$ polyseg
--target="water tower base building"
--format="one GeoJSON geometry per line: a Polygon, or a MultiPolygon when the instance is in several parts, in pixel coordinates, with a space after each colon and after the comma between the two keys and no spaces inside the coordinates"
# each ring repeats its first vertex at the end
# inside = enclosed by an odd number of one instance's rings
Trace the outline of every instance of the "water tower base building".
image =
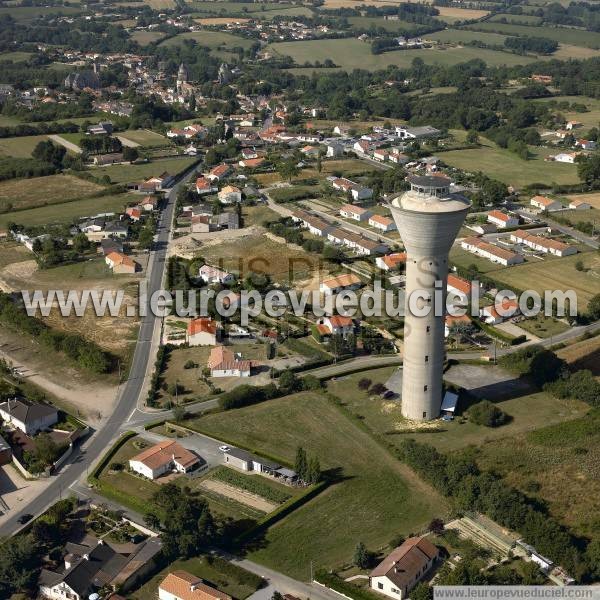
{"type": "Polygon", "coordinates": [[[406,418],[418,421],[434,419],[439,416],[442,399],[443,369],[445,354],[444,322],[449,253],[471,205],[466,198],[450,191],[451,180],[442,176],[409,176],[410,189],[392,200],[390,208],[406,250],[406,294],[402,391],[402,413],[406,418]]]}

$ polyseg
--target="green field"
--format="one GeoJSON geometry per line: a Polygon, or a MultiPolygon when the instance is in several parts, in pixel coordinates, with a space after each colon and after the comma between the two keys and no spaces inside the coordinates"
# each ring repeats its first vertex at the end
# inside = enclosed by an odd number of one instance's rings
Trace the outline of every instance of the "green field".
{"type": "Polygon", "coordinates": [[[244,600],[262,586],[262,579],[238,566],[217,557],[196,557],[185,560],[178,560],[172,563],[129,596],[135,600],[145,600],[158,597],[158,586],[167,574],[176,570],[184,570],[202,579],[238,600],[244,600]]]}
{"type": "Polygon", "coordinates": [[[289,5],[272,2],[248,3],[243,2],[219,1],[206,1],[201,0],[188,3],[191,10],[206,14],[224,16],[242,16],[248,13],[279,11],[288,6],[292,9],[293,5],[289,5]]]}
{"type": "Polygon", "coordinates": [[[546,259],[542,261],[530,262],[502,269],[493,274],[494,278],[506,283],[508,287],[512,285],[521,290],[534,289],[543,296],[544,290],[573,290],[577,295],[579,312],[584,312],[591,297],[596,294],[600,293],[600,255],[590,252],[586,252],[562,258],[546,259]],[[577,271],[575,266],[579,261],[583,261],[584,271],[577,271]]]}
{"type": "Polygon", "coordinates": [[[32,52],[17,51],[12,52],[4,52],[0,53],[0,61],[22,62],[28,60],[32,56],[32,52]]]}
{"type": "Polygon", "coordinates": [[[527,160],[522,159],[512,152],[500,148],[493,143],[483,139],[481,147],[475,149],[457,150],[440,153],[440,158],[449,165],[472,173],[480,171],[509,185],[519,188],[536,183],[557,184],[574,184],[579,182],[576,165],[543,161],[544,157],[552,151],[546,148],[529,146],[531,159],[527,160]]]}
{"type": "MultiPolygon", "coordinates": [[[[455,243],[450,252],[450,263],[463,268],[469,268],[473,265],[475,265],[480,273],[489,273],[503,268],[502,265],[492,262],[484,258],[471,253],[466,250],[462,249],[459,242],[455,243]]],[[[469,231],[469,235],[474,235],[474,232],[469,231]]]]}
{"type": "Polygon", "coordinates": [[[403,68],[410,67],[414,58],[421,58],[428,64],[453,65],[478,58],[493,66],[500,65],[512,66],[532,62],[533,58],[485,49],[467,47],[463,48],[402,50],[388,52],[377,55],[373,55],[368,44],[357,39],[340,39],[316,40],[296,42],[280,42],[268,45],[267,49],[277,55],[291,56],[300,66],[306,62],[325,61],[328,57],[336,64],[347,70],[359,69],[374,70],[383,69],[390,65],[396,65],[403,68]]]}
{"type": "Polygon", "coordinates": [[[35,20],[42,16],[51,15],[72,15],[82,13],[83,9],[79,7],[55,6],[11,6],[9,7],[0,7],[0,17],[4,15],[10,15],[15,21],[24,22],[35,20]]]}
{"type": "Polygon", "coordinates": [[[163,38],[165,35],[164,33],[155,31],[145,31],[141,30],[139,31],[135,31],[130,34],[131,39],[136,42],[142,46],[144,46],[154,42],[156,42],[163,38]]]}
{"type": "Polygon", "coordinates": [[[537,25],[543,21],[541,17],[534,15],[530,15],[526,14],[516,15],[505,13],[498,13],[491,16],[487,21],[490,22],[497,22],[505,19],[507,23],[530,25],[537,25]]]}
{"type": "Polygon", "coordinates": [[[53,204],[57,204],[88,197],[101,191],[103,187],[95,183],[70,175],[51,175],[51,176],[23,179],[13,179],[0,182],[0,213],[10,210],[28,209],[53,204]]]}
{"type": "Polygon", "coordinates": [[[322,394],[306,392],[270,401],[250,407],[206,416],[194,421],[196,427],[217,438],[224,437],[241,445],[293,464],[297,446],[302,445],[310,455],[316,455],[327,475],[337,481],[318,496],[290,515],[267,532],[264,546],[252,552],[250,558],[303,580],[309,576],[309,563],[313,559],[315,568],[332,567],[350,561],[357,542],[361,540],[371,549],[383,548],[394,535],[419,531],[432,517],[444,514],[447,508],[445,501],[423,483],[401,463],[395,459],[322,394]]]}
{"type": "Polygon", "coordinates": [[[492,469],[502,475],[509,483],[535,498],[547,503],[551,513],[561,521],[572,528],[575,533],[596,539],[600,537],[600,438],[600,413],[596,410],[583,417],[484,445],[475,451],[475,458],[482,467],[492,469]]]}
{"type": "Polygon", "coordinates": [[[395,32],[405,30],[411,30],[416,28],[416,24],[406,21],[396,20],[398,21],[384,19],[383,17],[349,17],[348,22],[352,25],[354,29],[365,30],[372,28],[372,27],[381,28],[391,32],[395,32]]]}
{"type": "Polygon", "coordinates": [[[250,48],[254,42],[253,40],[234,35],[226,32],[201,30],[203,31],[187,32],[179,34],[162,42],[159,46],[172,46],[181,45],[184,40],[192,39],[196,41],[199,45],[214,49],[221,47],[225,47],[225,49],[231,49],[235,47],[250,48]]]}
{"type": "Polygon", "coordinates": [[[95,197],[85,199],[46,206],[32,209],[0,214],[0,230],[6,229],[8,223],[13,222],[30,226],[54,223],[69,223],[81,217],[91,216],[101,213],[122,211],[126,204],[139,201],[139,196],[132,194],[119,194],[112,196],[95,197]]]}
{"type": "Polygon", "coordinates": [[[486,33],[470,31],[462,29],[447,29],[442,31],[426,35],[426,38],[436,40],[440,42],[465,43],[476,41],[480,41],[490,45],[503,45],[507,36],[493,33],[486,33]]]}
{"type": "Polygon", "coordinates": [[[503,34],[530,37],[543,37],[551,39],[561,43],[597,49],[600,48],[600,35],[594,32],[568,28],[562,28],[546,26],[532,26],[513,24],[506,24],[495,22],[483,22],[470,25],[466,25],[465,28],[477,31],[502,33],[503,34]]]}
{"type": "Polygon", "coordinates": [[[159,147],[172,145],[169,139],[162,135],[147,129],[139,129],[137,130],[129,130],[117,133],[119,138],[124,138],[138,144],[143,147],[159,147]]]}
{"type": "Polygon", "coordinates": [[[32,136],[26,136],[0,139],[0,158],[6,157],[23,158],[30,158],[33,150],[40,141],[44,141],[48,139],[46,135],[36,135],[32,136]]]}
{"type": "Polygon", "coordinates": [[[123,183],[134,182],[162,174],[165,171],[172,175],[179,173],[195,162],[196,158],[186,157],[180,158],[170,158],[155,160],[148,163],[133,165],[112,165],[104,167],[94,168],[93,173],[96,177],[109,176],[112,183],[123,183]]]}
{"type": "Polygon", "coordinates": [[[582,123],[582,128],[577,131],[582,132],[588,128],[597,127],[600,121],[600,100],[583,96],[557,96],[552,98],[536,100],[539,101],[548,101],[553,100],[559,103],[564,101],[565,102],[581,104],[586,105],[588,112],[577,112],[559,109],[556,110],[567,120],[574,120],[582,123]]]}

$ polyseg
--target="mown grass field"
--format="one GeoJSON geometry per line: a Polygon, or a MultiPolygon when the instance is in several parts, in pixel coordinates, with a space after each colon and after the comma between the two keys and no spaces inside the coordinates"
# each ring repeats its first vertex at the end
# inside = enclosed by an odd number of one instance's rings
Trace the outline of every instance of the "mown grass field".
{"type": "Polygon", "coordinates": [[[117,133],[120,138],[124,138],[138,144],[143,147],[156,147],[167,146],[171,144],[169,139],[162,135],[147,129],[139,129],[137,130],[129,130],[117,133]]]}
{"type": "Polygon", "coordinates": [[[287,5],[273,2],[250,3],[240,2],[235,2],[226,0],[217,2],[204,0],[198,0],[189,3],[190,8],[194,11],[210,13],[236,14],[262,12],[281,9],[287,5]]]}
{"type": "Polygon", "coordinates": [[[193,32],[187,32],[179,34],[162,42],[159,46],[175,46],[183,44],[184,40],[191,39],[196,41],[198,45],[204,46],[213,49],[223,47],[226,49],[231,49],[235,47],[249,48],[253,44],[253,40],[225,32],[217,31],[197,31],[193,32]]]}
{"type": "Polygon", "coordinates": [[[16,179],[0,182],[0,211],[27,209],[42,206],[67,202],[75,199],[88,197],[102,190],[103,187],[95,183],[70,175],[61,174],[27,179],[16,179]]]}
{"type": "Polygon", "coordinates": [[[489,14],[489,11],[476,9],[466,9],[454,7],[438,6],[437,8],[439,12],[439,18],[444,21],[451,23],[459,21],[475,19],[479,19],[489,14]]]}
{"type": "Polygon", "coordinates": [[[490,31],[514,36],[539,37],[543,37],[551,39],[561,43],[587,47],[596,49],[600,48],[600,36],[594,32],[570,28],[564,28],[545,26],[533,26],[513,24],[507,24],[495,22],[483,22],[464,26],[467,29],[486,32],[490,31]]]}
{"type": "Polygon", "coordinates": [[[557,163],[543,160],[551,152],[548,148],[529,146],[530,159],[525,161],[512,152],[498,147],[492,142],[482,139],[482,145],[475,149],[457,150],[440,153],[440,158],[449,165],[472,173],[480,171],[518,189],[524,186],[536,183],[557,184],[574,184],[579,182],[576,165],[564,163],[557,163]]]}
{"type": "Polygon", "coordinates": [[[9,7],[0,7],[0,17],[4,15],[10,15],[15,21],[22,22],[27,22],[37,19],[41,16],[50,15],[73,15],[84,12],[81,7],[55,6],[9,6],[9,7]]]}
{"type": "Polygon", "coordinates": [[[426,35],[425,38],[436,40],[440,42],[465,43],[473,41],[480,41],[489,44],[493,44],[502,45],[507,36],[502,34],[477,32],[461,29],[447,29],[445,30],[426,35]]]}
{"type": "Polygon", "coordinates": [[[383,69],[390,65],[395,65],[405,68],[410,67],[414,58],[420,58],[428,64],[452,65],[478,58],[493,66],[500,65],[512,66],[532,62],[533,58],[485,49],[466,47],[462,48],[401,50],[388,52],[373,56],[369,45],[357,39],[347,38],[345,39],[315,40],[296,42],[280,42],[271,44],[266,48],[275,54],[292,57],[300,66],[306,62],[325,61],[328,57],[337,65],[347,70],[360,69],[374,70],[383,69]]]}
{"type": "Polygon", "coordinates": [[[172,175],[179,173],[192,164],[196,159],[190,157],[174,158],[157,159],[148,163],[133,165],[112,165],[104,167],[94,168],[93,173],[96,177],[108,176],[112,183],[123,183],[134,182],[162,174],[165,171],[172,175]]]}
{"type": "Polygon", "coordinates": [[[0,61],[4,61],[21,62],[28,60],[32,56],[32,52],[17,51],[12,52],[4,52],[0,53],[0,61]]]}
{"type": "Polygon", "coordinates": [[[40,141],[44,141],[48,139],[46,135],[36,135],[32,136],[26,136],[0,139],[0,158],[10,157],[19,158],[30,158],[33,150],[40,141]]]}
{"type": "Polygon", "coordinates": [[[386,31],[395,32],[403,30],[410,30],[415,28],[415,24],[407,21],[396,20],[398,21],[391,20],[387,20],[382,17],[349,17],[348,21],[353,27],[355,29],[363,30],[368,29],[374,26],[378,28],[384,28],[386,31]]]}
{"type": "Polygon", "coordinates": [[[577,294],[578,304],[578,311],[582,312],[586,310],[589,300],[596,294],[600,293],[600,256],[592,252],[587,252],[562,258],[549,259],[517,265],[494,272],[493,277],[498,280],[506,283],[509,288],[513,286],[521,290],[534,289],[543,296],[545,290],[572,290],[577,294]],[[583,262],[584,271],[577,271],[575,266],[579,261],[583,262]]]}
{"type": "Polygon", "coordinates": [[[244,446],[272,455],[293,464],[298,444],[302,445],[310,455],[317,456],[330,477],[338,480],[322,493],[269,530],[261,547],[249,553],[250,558],[301,579],[308,577],[310,560],[314,561],[314,568],[332,567],[351,560],[355,544],[360,540],[374,550],[385,546],[394,535],[418,531],[433,517],[446,513],[446,502],[378,444],[322,394],[307,392],[281,398],[243,409],[205,416],[195,421],[197,427],[216,437],[225,437],[244,446]]]}
{"type": "MultiPolygon", "coordinates": [[[[460,243],[455,243],[450,252],[450,263],[464,268],[468,268],[472,265],[475,265],[481,273],[489,273],[504,268],[500,265],[492,262],[484,258],[471,253],[461,248],[460,243]]],[[[475,234],[474,232],[470,232],[469,235],[475,234]]]]}
{"type": "Polygon", "coordinates": [[[116,195],[89,198],[24,210],[7,212],[0,215],[0,230],[6,229],[8,223],[13,222],[29,225],[40,225],[54,223],[69,223],[81,217],[91,216],[101,213],[122,211],[127,204],[138,202],[140,197],[133,194],[118,194],[116,195]]]}
{"type": "Polygon", "coordinates": [[[600,414],[598,409],[578,419],[556,424],[484,445],[475,451],[475,457],[480,465],[498,472],[511,484],[533,497],[547,503],[551,513],[573,529],[575,533],[596,539],[600,536],[600,414]]]}
{"type": "Polygon", "coordinates": [[[135,31],[130,34],[131,39],[136,42],[142,46],[144,46],[154,42],[156,42],[163,38],[165,34],[161,32],[153,31],[145,31],[141,30],[139,31],[135,31]]]}

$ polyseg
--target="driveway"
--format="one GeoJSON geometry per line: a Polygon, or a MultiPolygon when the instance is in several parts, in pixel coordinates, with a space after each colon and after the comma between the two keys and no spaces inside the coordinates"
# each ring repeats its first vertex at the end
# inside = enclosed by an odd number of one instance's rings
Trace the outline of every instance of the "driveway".
{"type": "MultiPolygon", "coordinates": [[[[223,464],[223,453],[218,449],[222,442],[201,434],[194,433],[184,437],[176,438],[176,441],[184,447],[198,454],[207,464],[210,469],[223,464]]],[[[141,437],[154,444],[167,440],[175,439],[168,437],[149,431],[139,431],[141,437]]]]}
{"type": "Polygon", "coordinates": [[[82,149],[75,144],[61,137],[60,135],[52,134],[47,137],[54,142],[64,147],[68,150],[74,153],[78,154],[82,154],[82,149]]]}

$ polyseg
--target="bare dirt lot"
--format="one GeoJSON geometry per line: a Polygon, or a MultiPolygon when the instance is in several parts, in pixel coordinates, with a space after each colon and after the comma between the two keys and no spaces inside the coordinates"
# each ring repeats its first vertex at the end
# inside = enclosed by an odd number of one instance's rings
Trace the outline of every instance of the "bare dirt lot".
{"type": "Polygon", "coordinates": [[[221,482],[209,479],[206,479],[199,484],[210,491],[214,492],[261,511],[268,513],[276,509],[278,505],[272,503],[258,496],[248,492],[221,482]]]}

